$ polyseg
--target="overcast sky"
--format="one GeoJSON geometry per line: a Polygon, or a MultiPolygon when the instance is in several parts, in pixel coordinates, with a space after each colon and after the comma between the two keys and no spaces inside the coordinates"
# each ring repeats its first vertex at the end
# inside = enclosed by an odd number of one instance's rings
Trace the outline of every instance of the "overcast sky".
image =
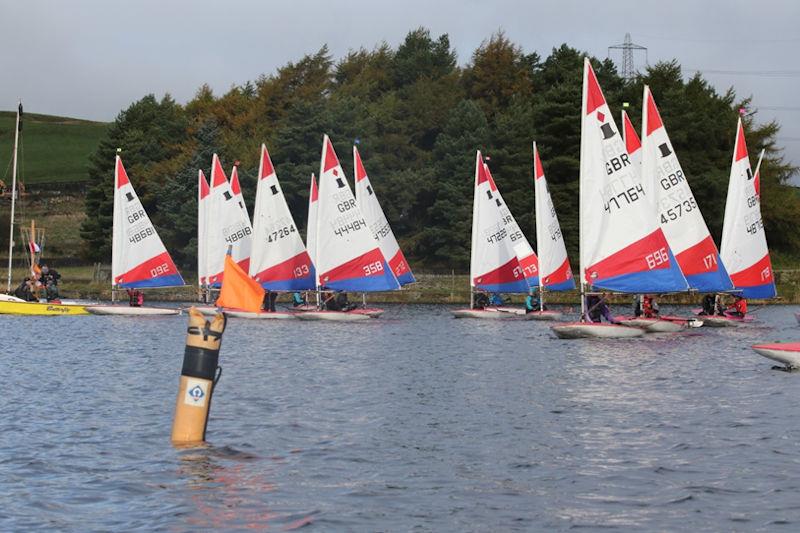
{"type": "MultiPolygon", "coordinates": [[[[536,51],[544,56],[563,42],[604,58],[609,45],[620,43],[629,31],[634,42],[647,47],[649,63],[676,57],[685,69],[701,69],[720,92],[733,85],[739,95],[752,95],[761,120],[778,119],[784,127],[779,140],[791,160],[800,165],[800,103],[797,98],[800,75],[800,0],[736,0],[512,1],[405,0],[388,2],[291,0],[279,2],[248,0],[0,0],[0,109],[13,109],[17,98],[22,97],[27,111],[109,121],[123,108],[148,93],[171,93],[180,103],[189,100],[200,85],[208,82],[218,95],[234,84],[241,84],[327,44],[336,59],[357,47],[371,48],[383,40],[396,47],[411,28],[427,26],[435,36],[447,32],[462,64],[467,62],[472,51],[499,28],[528,52],[536,51]]],[[[644,66],[644,54],[635,54],[636,66],[644,66]]]]}

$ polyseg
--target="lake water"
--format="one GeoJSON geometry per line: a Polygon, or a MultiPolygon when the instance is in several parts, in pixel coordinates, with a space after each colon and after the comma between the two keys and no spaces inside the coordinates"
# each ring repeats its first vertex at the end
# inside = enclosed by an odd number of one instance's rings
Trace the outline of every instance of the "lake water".
{"type": "Polygon", "coordinates": [[[800,331],[792,314],[796,306],[759,309],[760,325],[730,329],[707,329],[621,341],[557,340],[544,322],[453,320],[447,306],[389,306],[383,319],[351,324],[230,320],[219,357],[225,372],[215,393],[205,448],[175,450],[169,439],[185,338],[186,317],[0,317],[3,332],[0,359],[4,371],[0,433],[0,530],[143,530],[193,531],[209,529],[340,531],[513,531],[617,528],[622,529],[714,531],[800,529],[800,375],[771,370],[771,363],[748,348],[755,342],[799,339],[800,331]]]}

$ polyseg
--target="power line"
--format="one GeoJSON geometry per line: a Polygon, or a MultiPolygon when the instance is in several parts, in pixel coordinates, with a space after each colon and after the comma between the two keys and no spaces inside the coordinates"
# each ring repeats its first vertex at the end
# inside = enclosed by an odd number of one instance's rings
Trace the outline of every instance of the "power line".
{"type": "Polygon", "coordinates": [[[634,67],[633,51],[645,51],[645,64],[648,64],[647,51],[646,47],[633,43],[631,37],[630,33],[625,33],[624,43],[613,45],[608,47],[608,57],[610,57],[611,51],[613,49],[622,49],[622,60],[621,77],[627,82],[632,80],[636,75],[636,71],[634,67]]]}
{"type": "Polygon", "coordinates": [[[687,42],[710,43],[727,43],[748,45],[755,44],[766,44],[783,43],[800,42],[800,38],[770,39],[756,39],[748,38],[744,40],[740,38],[726,39],[714,39],[692,38],[680,38],[670,37],[648,36],[646,35],[641,37],[648,39],[675,42],[687,42]]]}
{"type": "Polygon", "coordinates": [[[754,70],[734,70],[712,69],[698,69],[684,68],[685,71],[706,74],[734,75],[741,76],[752,76],[770,78],[789,78],[800,77],[800,70],[762,70],[758,71],[754,70]]]}

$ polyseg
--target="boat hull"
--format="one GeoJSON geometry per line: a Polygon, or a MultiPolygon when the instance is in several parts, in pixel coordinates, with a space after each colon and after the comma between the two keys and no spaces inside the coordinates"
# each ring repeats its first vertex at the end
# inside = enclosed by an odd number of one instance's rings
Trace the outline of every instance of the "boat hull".
{"type": "Polygon", "coordinates": [[[451,311],[455,318],[476,318],[481,319],[504,320],[522,319],[523,320],[530,319],[524,313],[520,315],[515,313],[498,311],[497,309],[490,309],[457,309],[451,311]]]}
{"type": "Polygon", "coordinates": [[[752,347],[756,352],[765,357],[783,364],[789,368],[796,369],[800,368],[800,343],[781,343],[754,345],[752,347]]]}
{"type": "Polygon", "coordinates": [[[277,320],[294,319],[297,313],[277,312],[268,312],[264,311],[258,312],[253,312],[225,309],[224,311],[226,315],[230,317],[251,319],[270,320],[277,320]]]}
{"type": "Polygon", "coordinates": [[[85,305],[31,302],[2,300],[0,303],[0,314],[24,315],[37,316],[53,316],[76,315],[89,315],[85,305]]]}
{"type": "Polygon", "coordinates": [[[640,328],[648,332],[678,332],[688,327],[687,321],[672,320],[657,318],[648,318],[639,317],[635,318],[623,319],[619,322],[626,326],[640,328]]]}
{"type": "Polygon", "coordinates": [[[575,323],[562,324],[550,327],[557,336],[562,339],[597,338],[626,338],[639,337],[645,334],[645,330],[638,328],[625,325],[577,322],[575,323]]]}
{"type": "Polygon", "coordinates": [[[705,327],[736,327],[745,322],[743,319],[734,318],[725,316],[703,316],[702,319],[705,327]]]}
{"type": "Polygon", "coordinates": [[[531,320],[550,321],[555,321],[559,320],[563,317],[563,313],[556,311],[550,311],[546,310],[544,311],[536,311],[529,313],[525,315],[527,319],[531,320]]]}
{"type": "Polygon", "coordinates": [[[85,308],[89,313],[97,315],[132,316],[158,316],[177,315],[181,314],[181,310],[177,308],[149,307],[135,307],[119,305],[89,305],[85,308]]]}
{"type": "Polygon", "coordinates": [[[302,313],[298,313],[295,317],[301,320],[321,320],[339,322],[349,322],[366,321],[371,319],[370,315],[363,313],[356,312],[357,310],[345,312],[339,311],[307,311],[302,313]]]}

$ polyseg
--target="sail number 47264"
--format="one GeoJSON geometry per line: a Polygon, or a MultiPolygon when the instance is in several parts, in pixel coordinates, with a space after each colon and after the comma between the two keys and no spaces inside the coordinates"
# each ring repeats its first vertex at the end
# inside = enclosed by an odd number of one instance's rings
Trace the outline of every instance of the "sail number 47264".
{"type": "Polygon", "coordinates": [[[669,262],[669,257],[665,247],[663,247],[644,257],[646,261],[649,269],[653,269],[669,262]]]}

